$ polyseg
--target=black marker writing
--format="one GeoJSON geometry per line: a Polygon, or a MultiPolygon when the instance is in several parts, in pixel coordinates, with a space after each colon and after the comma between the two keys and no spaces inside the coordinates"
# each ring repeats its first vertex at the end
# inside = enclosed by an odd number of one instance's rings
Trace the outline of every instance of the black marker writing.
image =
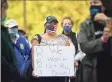
{"type": "Polygon", "coordinates": [[[49,48],[52,53],[61,54],[63,53],[61,53],[62,51],[60,48],[59,50],[59,46],[55,47],[53,47],[49,46],[49,48]]]}

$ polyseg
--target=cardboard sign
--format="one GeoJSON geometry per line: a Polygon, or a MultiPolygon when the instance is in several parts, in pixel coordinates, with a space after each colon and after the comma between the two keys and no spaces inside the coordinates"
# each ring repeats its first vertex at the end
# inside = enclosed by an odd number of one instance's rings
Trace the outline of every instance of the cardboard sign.
{"type": "Polygon", "coordinates": [[[72,49],[68,46],[35,46],[34,49],[34,74],[40,76],[74,76],[74,54],[72,49]]]}

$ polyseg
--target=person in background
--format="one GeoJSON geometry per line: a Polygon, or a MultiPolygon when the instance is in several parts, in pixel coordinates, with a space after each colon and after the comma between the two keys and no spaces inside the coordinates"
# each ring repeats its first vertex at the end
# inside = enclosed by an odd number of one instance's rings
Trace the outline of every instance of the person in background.
{"type": "MultiPolygon", "coordinates": [[[[110,35],[111,33],[111,36],[109,40],[110,45],[110,49],[111,61],[112,63],[112,17],[111,19],[111,24],[110,22],[111,27],[110,25],[111,29],[110,33],[111,31],[110,35]]],[[[111,72],[110,75],[111,74],[112,74],[111,72]]],[[[112,69],[112,68],[111,67],[111,69],[112,69]]],[[[112,81],[112,78],[111,79],[112,81]]],[[[112,76],[112,75],[111,75],[111,76],[112,76]]]]}
{"type": "Polygon", "coordinates": [[[30,48],[32,47],[31,42],[29,39],[29,35],[27,33],[23,36],[25,37],[28,44],[29,44],[30,48]]]}
{"type": "Polygon", "coordinates": [[[8,32],[8,29],[4,26],[2,22],[4,22],[4,21],[6,17],[6,12],[8,8],[8,5],[7,0],[1,0],[1,16],[2,14],[1,19],[1,25],[2,23],[1,28],[1,81],[4,82],[20,82],[19,73],[17,69],[16,57],[15,56],[13,46],[11,42],[10,36],[8,32]]]}
{"type": "Polygon", "coordinates": [[[107,64],[108,64],[106,60],[108,59],[108,51],[107,53],[105,49],[108,49],[109,50],[108,40],[110,36],[108,32],[104,32],[104,28],[106,23],[105,23],[108,18],[104,13],[105,9],[101,1],[99,0],[90,0],[90,14],[91,18],[90,19],[86,19],[85,21],[81,23],[80,27],[80,31],[77,37],[78,42],[80,43],[81,49],[82,51],[86,53],[86,55],[84,59],[82,60],[81,69],[81,74],[80,81],[78,82],[98,82],[96,81],[101,82],[112,82],[110,81],[109,80],[109,78],[108,80],[106,76],[107,72],[106,74],[107,71],[101,71],[105,69],[107,64]]]}
{"type": "Polygon", "coordinates": [[[30,47],[31,48],[32,47],[31,42],[31,40],[30,42],[28,38],[29,36],[25,31],[23,28],[19,27],[18,30],[19,37],[20,36],[25,37],[26,41],[30,47]]]}
{"type": "Polygon", "coordinates": [[[106,10],[105,13],[108,17],[112,17],[112,8],[111,10],[112,6],[112,0],[101,0],[106,10]]]}
{"type": "MultiPolygon", "coordinates": [[[[40,35],[41,39],[40,43],[39,40],[38,36],[34,36],[33,40],[32,41],[32,60],[34,61],[33,46],[69,46],[70,45],[68,39],[65,35],[62,34],[58,35],[57,33],[57,29],[58,21],[56,17],[52,16],[47,16],[49,17],[46,17],[44,25],[45,26],[45,30],[44,34],[40,35]]],[[[35,79],[35,82],[38,82],[36,81],[41,82],[65,82],[65,77],[38,77],[35,79]]],[[[32,61],[33,67],[34,65],[32,61]]],[[[37,76],[33,75],[34,76],[36,77],[37,76]]]]}
{"type": "MultiPolygon", "coordinates": [[[[104,31],[105,33],[107,32],[107,33],[109,33],[110,36],[108,41],[109,48],[105,48],[106,52],[108,52],[106,57],[104,58],[105,59],[103,62],[102,61],[100,62],[101,63],[101,65],[99,65],[99,69],[101,74],[100,75],[100,78],[102,78],[102,76],[106,78],[102,80],[110,82],[112,81],[112,77],[111,76],[112,76],[112,66],[111,65],[112,65],[112,18],[109,17],[108,20],[106,21],[106,27],[104,28],[104,31]],[[102,75],[103,70],[105,74],[105,75],[102,75]],[[104,68],[102,69],[102,68],[104,68]],[[105,62],[105,63],[104,62],[105,62]],[[106,70],[106,71],[105,71],[106,70]]],[[[100,57],[102,57],[100,56],[100,57]]],[[[101,58],[102,59],[102,58],[101,58]]]]}
{"type": "Polygon", "coordinates": [[[29,35],[27,33],[23,36],[28,40],[29,35]]]}
{"type": "Polygon", "coordinates": [[[24,36],[26,33],[24,29],[19,26],[18,28],[18,32],[19,36],[24,36]]]}
{"type": "MultiPolygon", "coordinates": [[[[112,26],[112,8],[111,10],[112,6],[112,0],[101,0],[104,5],[105,9],[106,9],[105,14],[109,17],[107,21],[106,29],[108,29],[111,36],[112,34],[112,28],[111,30],[112,26]]],[[[112,63],[112,35],[109,39],[109,42],[108,40],[110,47],[110,52],[109,50],[110,54],[110,55],[107,60],[104,61],[108,61],[107,64],[108,62],[107,66],[104,67],[108,69],[103,69],[106,70],[105,72],[108,74],[104,75],[107,77],[104,77],[108,79],[106,80],[110,80],[108,81],[112,82],[112,76],[111,78],[112,74],[112,65],[111,67],[112,63]]],[[[104,29],[104,31],[105,31],[105,30],[104,29]]],[[[102,71],[103,71],[103,70],[102,69],[102,71]]],[[[101,75],[101,77],[102,77],[102,76],[101,75]]]]}
{"type": "Polygon", "coordinates": [[[30,48],[28,43],[26,41],[25,37],[21,36],[19,36],[18,31],[18,25],[16,21],[12,19],[9,20],[8,19],[5,23],[5,26],[9,28],[8,29],[11,39],[13,42],[14,43],[20,48],[22,52],[25,56],[29,56],[30,52],[30,48]]]}
{"type": "MultiPolygon", "coordinates": [[[[76,56],[80,55],[79,59],[75,60],[74,62],[74,66],[77,67],[78,67],[78,61],[82,60],[85,56],[85,54],[83,53],[82,52],[76,38],[76,33],[72,32],[72,27],[73,29],[74,21],[70,18],[72,17],[64,17],[61,23],[61,25],[63,29],[63,33],[62,34],[66,35],[69,39],[70,44],[74,46],[71,47],[74,47],[74,51],[75,51],[74,57],[76,58],[76,56]],[[81,53],[83,54],[79,54],[80,53],[81,53]]],[[[75,76],[74,78],[72,77],[71,79],[70,77],[70,82],[76,82],[75,76]]],[[[69,82],[69,80],[67,81],[68,82],[69,82]]],[[[77,75],[77,74],[76,73],[76,75],[77,75]]]]}

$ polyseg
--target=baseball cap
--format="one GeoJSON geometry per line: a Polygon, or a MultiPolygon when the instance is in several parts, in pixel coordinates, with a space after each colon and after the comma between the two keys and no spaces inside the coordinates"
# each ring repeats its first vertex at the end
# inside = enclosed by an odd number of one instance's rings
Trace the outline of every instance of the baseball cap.
{"type": "Polygon", "coordinates": [[[45,18],[44,25],[47,23],[50,23],[54,21],[54,22],[58,23],[58,21],[56,17],[52,16],[49,16],[45,18]]]}
{"type": "Polygon", "coordinates": [[[6,27],[11,28],[15,26],[18,26],[17,22],[13,19],[9,19],[11,20],[7,20],[4,25],[6,27]]]}

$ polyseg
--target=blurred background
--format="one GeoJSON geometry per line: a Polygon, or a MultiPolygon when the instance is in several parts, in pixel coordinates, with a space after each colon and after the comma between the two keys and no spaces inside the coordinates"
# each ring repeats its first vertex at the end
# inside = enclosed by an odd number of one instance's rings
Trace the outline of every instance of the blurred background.
{"type": "Polygon", "coordinates": [[[57,18],[59,22],[58,27],[58,33],[61,33],[62,32],[62,28],[60,23],[63,17],[68,16],[69,16],[74,20],[75,24],[73,28],[74,33],[75,32],[79,32],[79,26],[82,21],[89,17],[89,6],[90,1],[88,0],[60,0],[62,1],[54,0],[47,0],[49,1],[45,0],[8,0],[9,6],[7,13],[7,17],[5,21],[9,19],[13,19],[16,20],[20,27],[22,27],[29,35],[29,39],[33,39],[31,38],[36,34],[42,34],[44,31],[44,21],[46,17],[51,15],[56,17],[57,18]]]}

